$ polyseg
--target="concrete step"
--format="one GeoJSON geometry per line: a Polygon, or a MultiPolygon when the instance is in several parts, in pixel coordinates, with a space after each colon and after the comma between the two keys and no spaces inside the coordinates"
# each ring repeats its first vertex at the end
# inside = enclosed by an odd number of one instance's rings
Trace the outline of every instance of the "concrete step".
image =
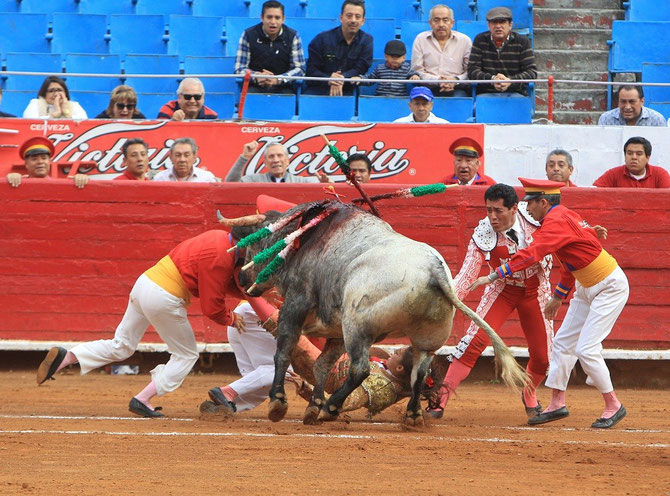
{"type": "MultiPolygon", "coordinates": [[[[553,116],[553,122],[559,124],[574,124],[593,125],[597,124],[599,118],[602,112],[572,111],[554,111],[553,116]]],[[[538,110],[536,110],[534,121],[548,117],[546,111],[542,112],[538,110]]]]}
{"type": "Polygon", "coordinates": [[[534,28],[534,50],[551,49],[593,49],[604,50],[608,49],[607,42],[611,37],[611,29],[583,28],[562,29],[550,28],[534,28]]]}
{"type": "Polygon", "coordinates": [[[547,79],[549,75],[553,75],[555,80],[568,80],[591,81],[607,81],[607,76],[606,72],[561,72],[563,73],[538,71],[538,79],[547,79]]]}
{"type": "Polygon", "coordinates": [[[543,27],[552,28],[602,28],[611,29],[612,21],[623,18],[623,13],[621,10],[609,9],[553,9],[540,8],[542,9],[534,9],[534,29],[543,27]]]}
{"type": "Polygon", "coordinates": [[[607,50],[541,50],[535,51],[536,64],[539,70],[556,74],[561,74],[574,71],[587,72],[606,72],[607,68],[608,54],[607,50]]]}
{"type": "Polygon", "coordinates": [[[550,8],[554,9],[559,8],[580,9],[613,9],[611,10],[621,9],[621,0],[534,0],[534,9],[545,8],[550,8]]]}
{"type": "MultiPolygon", "coordinates": [[[[564,89],[554,89],[554,111],[561,110],[594,111],[603,112],[607,109],[606,98],[607,95],[605,90],[564,89]]],[[[536,91],[536,107],[541,107],[546,109],[547,105],[548,92],[546,88],[538,88],[536,91]]]]}

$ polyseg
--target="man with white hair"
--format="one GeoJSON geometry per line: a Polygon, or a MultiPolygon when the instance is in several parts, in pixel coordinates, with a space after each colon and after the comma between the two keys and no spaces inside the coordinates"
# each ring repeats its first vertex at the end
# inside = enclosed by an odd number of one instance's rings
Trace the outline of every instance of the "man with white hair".
{"type": "Polygon", "coordinates": [[[258,141],[253,141],[248,143],[244,144],[242,153],[233,166],[227,175],[224,181],[229,182],[239,182],[266,183],[270,182],[279,183],[306,183],[331,182],[327,175],[322,172],[317,172],[317,177],[306,177],[298,176],[288,173],[289,159],[287,148],[282,143],[276,142],[268,143],[265,147],[264,154],[265,166],[268,172],[242,175],[243,169],[247,162],[253,157],[257,150],[259,145],[258,141]]]}
{"type": "Polygon", "coordinates": [[[193,78],[187,77],[180,82],[177,91],[177,100],[172,100],[162,106],[158,114],[157,118],[162,119],[169,119],[179,121],[189,119],[218,119],[218,115],[215,111],[204,105],[205,99],[205,91],[203,83],[197,78],[193,78]]]}

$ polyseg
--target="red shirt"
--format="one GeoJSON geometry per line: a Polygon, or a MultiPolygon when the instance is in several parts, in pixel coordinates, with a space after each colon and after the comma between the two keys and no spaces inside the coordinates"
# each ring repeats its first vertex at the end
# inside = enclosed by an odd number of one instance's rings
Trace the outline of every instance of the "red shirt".
{"type": "Polygon", "coordinates": [[[641,188],[670,188],[670,175],[664,168],[647,164],[645,177],[640,180],[633,177],[628,170],[625,165],[613,168],[607,171],[592,184],[598,187],[618,187],[641,188]]]}
{"type": "MultiPolygon", "coordinates": [[[[484,175],[476,174],[474,181],[469,185],[484,185],[488,186],[496,184],[496,181],[492,178],[488,176],[484,175]]],[[[443,182],[446,184],[459,184],[459,180],[456,176],[450,177],[452,178],[448,178],[443,182]]]]}
{"type": "Polygon", "coordinates": [[[142,179],[139,179],[135,176],[129,173],[127,169],[121,175],[117,176],[114,180],[145,180],[146,178],[147,177],[143,177],[142,179]]]}
{"type": "Polygon", "coordinates": [[[223,325],[232,325],[231,309],[226,308],[225,298],[244,298],[235,282],[234,274],[235,254],[226,252],[232,245],[228,232],[220,230],[211,230],[178,244],[168,255],[179,271],[190,293],[194,296],[200,298],[201,307],[204,314],[216,322],[223,325]]]}
{"type": "Polygon", "coordinates": [[[558,296],[565,297],[574,285],[574,277],[571,272],[585,267],[595,260],[602,252],[602,247],[594,230],[576,213],[561,205],[557,205],[550,210],[541,222],[541,226],[533,235],[533,241],[527,248],[519,250],[511,259],[509,263],[504,265],[497,269],[499,274],[507,272],[503,268],[515,272],[526,268],[539,261],[548,254],[554,253],[562,264],[559,286],[564,291],[554,292],[558,296]]]}

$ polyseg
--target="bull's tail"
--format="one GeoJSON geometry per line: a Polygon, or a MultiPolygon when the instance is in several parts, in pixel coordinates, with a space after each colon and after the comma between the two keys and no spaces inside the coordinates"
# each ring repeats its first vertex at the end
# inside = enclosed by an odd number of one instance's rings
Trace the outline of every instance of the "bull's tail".
{"type": "Polygon", "coordinates": [[[437,273],[437,279],[443,292],[449,301],[469,318],[488,335],[491,341],[495,355],[496,365],[501,371],[501,378],[505,384],[515,389],[526,387],[531,383],[529,376],[522,367],[518,364],[511,351],[490,325],[474,311],[466,305],[457,297],[451,276],[448,267],[439,253],[434,251],[444,270],[437,273]]]}

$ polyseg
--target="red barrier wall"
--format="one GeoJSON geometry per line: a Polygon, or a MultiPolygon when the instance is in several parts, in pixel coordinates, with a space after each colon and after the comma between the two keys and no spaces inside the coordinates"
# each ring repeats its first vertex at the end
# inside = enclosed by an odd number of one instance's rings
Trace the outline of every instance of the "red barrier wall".
{"type": "MultiPolygon", "coordinates": [[[[298,202],[324,198],[321,185],[298,185],[212,184],[134,183],[97,180],[78,191],[69,180],[31,180],[14,189],[3,178],[0,182],[0,289],[0,339],[76,341],[111,337],[125,310],[128,294],[136,278],[182,240],[216,226],[215,213],[218,207],[227,217],[253,212],[256,195],[263,193],[298,202]]],[[[631,283],[631,297],[606,346],[634,349],[670,349],[670,220],[667,214],[670,191],[570,188],[564,195],[564,204],[580,212],[590,223],[606,225],[611,232],[603,246],[619,260],[631,283]]],[[[468,187],[418,199],[384,201],[378,204],[384,218],[402,234],[435,246],[444,256],[454,275],[458,270],[473,228],[484,214],[483,187],[468,187]]],[[[225,329],[202,316],[197,298],[188,311],[199,342],[218,342],[225,339],[225,329]]],[[[515,316],[499,331],[509,345],[524,345],[523,337],[515,316]]],[[[465,329],[464,318],[458,314],[449,344],[455,344],[465,329]]],[[[367,185],[370,195],[393,191],[398,185],[367,185]]],[[[350,198],[358,196],[352,188],[339,184],[336,190],[350,198]]],[[[467,303],[475,307],[481,291],[467,297],[467,303]]],[[[150,330],[144,341],[160,341],[150,330]]],[[[562,305],[561,319],[568,305],[562,305]]]]}

